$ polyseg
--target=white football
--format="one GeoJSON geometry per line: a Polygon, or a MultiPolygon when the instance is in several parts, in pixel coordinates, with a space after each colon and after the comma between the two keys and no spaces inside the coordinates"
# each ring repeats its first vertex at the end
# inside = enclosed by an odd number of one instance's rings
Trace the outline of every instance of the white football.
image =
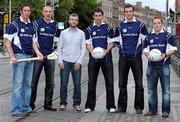
{"type": "Polygon", "coordinates": [[[93,49],[92,53],[92,57],[95,59],[102,59],[104,56],[104,49],[100,47],[97,47],[93,49]]]}
{"type": "Polygon", "coordinates": [[[160,61],[161,55],[161,51],[158,49],[152,49],[149,54],[151,58],[151,61],[160,61]]]}

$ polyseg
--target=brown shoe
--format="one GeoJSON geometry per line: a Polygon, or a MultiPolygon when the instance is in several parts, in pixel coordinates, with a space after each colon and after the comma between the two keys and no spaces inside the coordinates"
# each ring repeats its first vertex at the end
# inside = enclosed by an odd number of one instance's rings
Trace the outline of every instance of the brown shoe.
{"type": "Polygon", "coordinates": [[[137,109],[136,112],[138,114],[142,114],[142,109],[137,109]]]}
{"type": "Polygon", "coordinates": [[[148,112],[143,115],[145,116],[150,116],[157,115],[157,113],[149,112],[148,112]]]}
{"type": "Polygon", "coordinates": [[[66,106],[68,105],[60,105],[59,108],[60,111],[62,111],[66,110],[66,106]]]}
{"type": "Polygon", "coordinates": [[[117,107],[116,113],[125,113],[126,111],[127,110],[123,110],[120,106],[118,109],[117,107]]]}
{"type": "Polygon", "coordinates": [[[73,107],[76,112],[81,112],[80,106],[78,105],[74,105],[73,107]]]}
{"type": "Polygon", "coordinates": [[[169,117],[169,113],[165,112],[163,112],[162,115],[163,118],[165,118],[169,117]]]}

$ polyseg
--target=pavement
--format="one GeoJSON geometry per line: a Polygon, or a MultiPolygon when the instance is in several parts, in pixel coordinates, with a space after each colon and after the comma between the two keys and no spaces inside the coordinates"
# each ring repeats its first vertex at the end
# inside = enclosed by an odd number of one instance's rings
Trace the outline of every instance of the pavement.
{"type": "Polygon", "coordinates": [[[8,58],[9,57],[7,52],[4,53],[4,55],[1,51],[0,53],[0,59],[8,58]]]}
{"type": "MultiPolygon", "coordinates": [[[[101,71],[98,77],[97,88],[96,106],[95,111],[88,113],[83,112],[86,100],[87,94],[87,67],[88,57],[86,57],[84,63],[82,67],[82,79],[81,84],[82,102],[81,106],[82,112],[78,113],[73,110],[72,105],[73,86],[71,77],[69,81],[68,94],[68,106],[67,110],[63,112],[59,111],[55,112],[45,111],[42,106],[43,106],[44,92],[44,72],[41,76],[41,80],[38,87],[38,91],[36,105],[36,111],[39,113],[35,116],[26,116],[21,119],[16,119],[10,116],[11,100],[11,92],[0,96],[0,122],[58,122],[179,122],[180,118],[180,79],[171,67],[171,113],[169,117],[165,119],[161,117],[161,102],[162,104],[161,97],[162,93],[161,88],[159,83],[158,86],[158,104],[158,115],[150,117],[146,117],[142,115],[137,115],[134,108],[134,94],[135,89],[134,80],[131,72],[129,73],[128,82],[128,106],[126,114],[114,113],[109,113],[105,108],[106,104],[105,102],[106,96],[104,79],[101,71]]],[[[118,54],[116,50],[114,50],[113,58],[114,64],[114,86],[115,100],[117,104],[117,101],[119,92],[118,83],[118,54]]],[[[148,111],[148,106],[147,83],[146,76],[145,74],[147,66],[147,60],[143,56],[143,72],[144,70],[143,78],[145,102],[145,106],[144,113],[148,111]]],[[[53,105],[58,108],[59,104],[59,80],[60,80],[58,67],[56,68],[55,77],[55,82],[56,86],[54,92],[54,98],[53,105]]],[[[10,74],[8,77],[7,83],[1,82],[8,73],[4,73],[0,79],[0,83],[4,84],[0,86],[0,93],[11,88],[10,81],[10,74]]],[[[5,63],[5,72],[11,72],[6,69],[11,67],[5,63]]],[[[3,60],[7,61],[7,59],[0,59],[3,63],[3,60]]],[[[0,71],[1,74],[1,68],[0,71]]]]}

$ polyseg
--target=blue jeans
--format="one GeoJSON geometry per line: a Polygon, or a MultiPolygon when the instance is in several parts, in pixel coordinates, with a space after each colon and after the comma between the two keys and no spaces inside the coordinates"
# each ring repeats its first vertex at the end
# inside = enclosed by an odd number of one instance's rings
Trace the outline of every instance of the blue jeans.
{"type": "Polygon", "coordinates": [[[159,66],[152,66],[149,62],[146,74],[147,75],[148,89],[148,96],[149,110],[150,112],[157,113],[158,111],[158,97],[157,88],[158,82],[158,78],[160,78],[160,80],[162,91],[162,112],[165,112],[170,113],[170,72],[169,65],[159,66]]]}
{"type": "Polygon", "coordinates": [[[81,67],[79,70],[75,70],[74,68],[74,64],[76,63],[66,62],[68,61],[63,61],[64,67],[64,69],[62,70],[60,70],[61,81],[60,92],[60,105],[66,105],[67,103],[67,87],[69,79],[69,76],[70,72],[71,72],[73,80],[74,87],[73,100],[73,105],[80,105],[81,101],[81,88],[80,84],[81,76],[81,67]]]}
{"type": "Polygon", "coordinates": [[[35,109],[35,104],[37,93],[37,89],[40,76],[41,72],[44,66],[45,78],[46,76],[45,81],[45,92],[44,107],[51,106],[52,106],[53,93],[54,87],[55,86],[54,83],[54,78],[55,64],[55,60],[48,60],[44,59],[43,61],[34,61],[34,65],[32,81],[31,86],[32,90],[31,94],[30,105],[32,109],[35,109]]]}
{"type": "MultiPolygon", "coordinates": [[[[29,62],[31,61],[27,62],[21,62],[14,64],[13,65],[13,83],[12,100],[12,115],[23,114],[27,113],[31,111],[32,111],[30,105],[29,107],[31,92],[31,84],[33,68],[33,62],[29,62]]],[[[15,57],[18,59],[31,58],[32,56],[33,55],[19,54],[15,54],[15,57]]]]}

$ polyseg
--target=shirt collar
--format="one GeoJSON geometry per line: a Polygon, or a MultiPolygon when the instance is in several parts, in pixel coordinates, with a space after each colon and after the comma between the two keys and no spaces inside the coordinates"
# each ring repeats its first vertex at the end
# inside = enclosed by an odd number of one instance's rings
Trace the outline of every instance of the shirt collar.
{"type": "MultiPolygon", "coordinates": [[[[55,21],[51,19],[50,23],[53,23],[55,21]]],[[[43,19],[46,23],[45,18],[43,18],[43,19]]]]}
{"type": "MultiPolygon", "coordinates": [[[[106,24],[105,23],[103,20],[100,25],[106,24]]],[[[94,20],[93,25],[94,27],[96,25],[97,26],[94,20]]]]}
{"type": "MultiPolygon", "coordinates": [[[[164,30],[163,27],[159,33],[164,33],[164,30]]],[[[154,34],[156,33],[154,29],[153,29],[151,33],[154,34]]]]}
{"type": "MultiPolygon", "coordinates": [[[[137,22],[136,18],[134,17],[132,21],[133,22],[137,22]]],[[[125,18],[124,23],[128,23],[127,18],[125,18]]]]}
{"type": "Polygon", "coordinates": [[[78,30],[77,26],[76,28],[69,27],[68,30],[69,31],[75,31],[73,30],[77,31],[78,30]]]}
{"type": "Polygon", "coordinates": [[[28,22],[25,22],[20,15],[20,21],[26,24],[29,23],[31,23],[30,19],[28,19],[28,22]]]}

